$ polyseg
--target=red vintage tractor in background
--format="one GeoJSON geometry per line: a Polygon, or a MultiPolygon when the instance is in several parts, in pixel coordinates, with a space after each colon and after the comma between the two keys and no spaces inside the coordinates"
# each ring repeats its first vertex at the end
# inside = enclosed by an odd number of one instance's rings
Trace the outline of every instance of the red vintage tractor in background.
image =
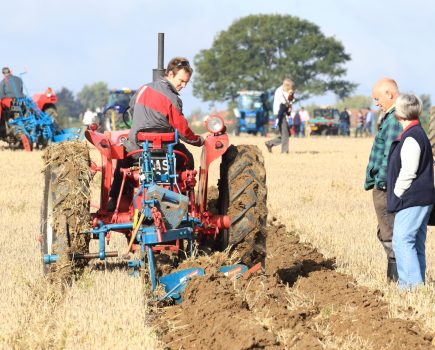
{"type": "Polygon", "coordinates": [[[55,93],[52,88],[48,87],[45,91],[44,93],[34,94],[32,97],[33,101],[35,102],[38,107],[40,111],[44,112],[52,117],[55,122],[58,122],[57,119],[58,114],[56,105],[57,101],[57,97],[55,93]]]}
{"type": "Polygon", "coordinates": [[[31,151],[35,148],[41,149],[52,143],[62,142],[66,140],[77,140],[83,137],[81,129],[75,128],[60,129],[57,120],[57,112],[55,104],[57,102],[57,98],[52,89],[48,88],[44,94],[35,94],[32,99],[25,95],[21,97],[6,97],[0,100],[0,140],[7,142],[11,149],[24,149],[27,151],[31,151]]]}

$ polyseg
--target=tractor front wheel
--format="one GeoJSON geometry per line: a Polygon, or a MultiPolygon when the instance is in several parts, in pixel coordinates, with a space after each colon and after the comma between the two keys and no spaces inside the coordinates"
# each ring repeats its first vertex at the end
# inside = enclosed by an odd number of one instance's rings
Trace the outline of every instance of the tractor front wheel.
{"type": "Polygon", "coordinates": [[[242,262],[248,265],[264,261],[266,249],[265,227],[267,220],[267,201],[266,174],[263,157],[258,147],[253,145],[243,145],[235,146],[231,145],[222,157],[222,163],[220,168],[219,193],[218,205],[220,214],[230,216],[231,228],[220,231],[220,248],[223,250],[229,247],[231,254],[236,253],[242,262]]]}

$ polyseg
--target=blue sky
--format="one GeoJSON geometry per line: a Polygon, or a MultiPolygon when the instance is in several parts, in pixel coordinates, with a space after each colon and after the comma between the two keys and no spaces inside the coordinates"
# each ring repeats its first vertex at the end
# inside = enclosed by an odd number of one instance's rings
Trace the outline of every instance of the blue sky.
{"type": "MultiPolygon", "coordinates": [[[[50,86],[57,90],[64,86],[78,92],[84,85],[99,81],[106,81],[110,88],[129,87],[134,88],[152,80],[151,70],[157,66],[157,32],[165,32],[165,63],[173,56],[179,55],[191,58],[202,49],[210,48],[216,35],[237,19],[251,14],[276,13],[294,15],[316,23],[326,36],[333,36],[342,42],[353,60],[347,64],[347,79],[360,85],[355,93],[369,95],[374,81],[383,76],[390,76],[396,79],[402,91],[430,94],[435,104],[435,82],[432,71],[435,54],[435,35],[431,22],[435,14],[435,2],[428,0],[252,0],[191,0],[177,1],[161,0],[157,1],[143,0],[16,0],[1,4],[0,34],[0,66],[10,66],[16,74],[22,72],[26,66],[28,72],[22,77],[30,94],[38,92],[50,86]]],[[[191,87],[181,91],[186,115],[199,106],[206,111],[209,105],[193,97],[191,87]]],[[[314,102],[322,103],[335,102],[334,95],[314,98],[314,102]]]]}

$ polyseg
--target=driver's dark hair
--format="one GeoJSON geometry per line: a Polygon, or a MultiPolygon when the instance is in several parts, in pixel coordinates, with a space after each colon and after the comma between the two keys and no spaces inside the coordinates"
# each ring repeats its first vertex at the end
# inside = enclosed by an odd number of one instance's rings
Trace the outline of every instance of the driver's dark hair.
{"type": "Polygon", "coordinates": [[[192,75],[193,71],[192,67],[191,67],[188,59],[184,57],[175,57],[170,60],[168,64],[165,72],[165,76],[168,76],[169,72],[171,72],[172,71],[175,76],[179,71],[183,69],[191,75],[192,75]]]}
{"type": "Polygon", "coordinates": [[[3,67],[2,70],[2,74],[10,74],[11,73],[9,68],[7,67],[3,67]]]}

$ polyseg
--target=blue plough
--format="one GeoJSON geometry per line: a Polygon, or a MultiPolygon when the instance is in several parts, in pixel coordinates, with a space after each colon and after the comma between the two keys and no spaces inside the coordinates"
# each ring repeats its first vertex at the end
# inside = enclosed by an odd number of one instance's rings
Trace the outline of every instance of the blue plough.
{"type": "Polygon", "coordinates": [[[14,116],[7,121],[10,128],[9,133],[13,135],[16,139],[20,140],[25,150],[31,151],[35,145],[38,148],[43,148],[52,143],[56,143],[64,141],[70,141],[82,139],[83,135],[81,128],[74,128],[60,129],[49,114],[42,112],[31,98],[26,96],[14,99],[11,109],[15,111],[14,116]]]}

